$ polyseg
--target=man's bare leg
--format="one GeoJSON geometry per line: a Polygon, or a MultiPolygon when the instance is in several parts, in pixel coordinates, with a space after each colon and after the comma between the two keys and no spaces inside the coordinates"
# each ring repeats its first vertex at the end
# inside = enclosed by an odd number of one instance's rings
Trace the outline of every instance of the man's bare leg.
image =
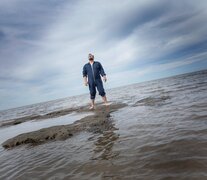
{"type": "Polygon", "coordinates": [[[112,103],[108,103],[106,95],[104,96],[102,96],[103,102],[104,100],[104,105],[108,106],[109,105],[112,103]]]}
{"type": "Polygon", "coordinates": [[[95,99],[91,99],[91,105],[90,109],[94,109],[95,107],[95,99]]]}
{"type": "Polygon", "coordinates": [[[107,97],[106,96],[102,96],[102,98],[104,102],[105,105],[107,102],[107,97]]]}

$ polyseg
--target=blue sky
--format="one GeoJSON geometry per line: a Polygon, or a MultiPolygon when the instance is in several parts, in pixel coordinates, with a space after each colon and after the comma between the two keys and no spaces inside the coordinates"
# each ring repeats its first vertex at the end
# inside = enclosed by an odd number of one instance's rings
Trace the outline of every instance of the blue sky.
{"type": "Polygon", "coordinates": [[[128,0],[124,1],[116,0],[111,1],[83,0],[49,0],[45,1],[39,0],[0,0],[0,7],[0,109],[6,109],[15,107],[84,93],[88,93],[88,88],[83,86],[82,77],[82,67],[87,61],[87,56],[89,52],[95,54],[95,59],[101,62],[104,67],[108,77],[108,81],[105,85],[106,89],[124,85],[198,70],[207,68],[207,0],[201,0],[128,0]]]}

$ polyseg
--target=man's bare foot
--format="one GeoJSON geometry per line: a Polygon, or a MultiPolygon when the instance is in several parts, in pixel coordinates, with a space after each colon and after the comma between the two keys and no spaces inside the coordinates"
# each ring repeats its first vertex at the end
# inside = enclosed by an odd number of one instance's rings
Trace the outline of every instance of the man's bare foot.
{"type": "Polygon", "coordinates": [[[106,106],[108,106],[112,104],[111,102],[107,102],[103,104],[106,106]]]}
{"type": "Polygon", "coordinates": [[[95,108],[95,106],[90,106],[89,110],[94,110],[95,108]]]}

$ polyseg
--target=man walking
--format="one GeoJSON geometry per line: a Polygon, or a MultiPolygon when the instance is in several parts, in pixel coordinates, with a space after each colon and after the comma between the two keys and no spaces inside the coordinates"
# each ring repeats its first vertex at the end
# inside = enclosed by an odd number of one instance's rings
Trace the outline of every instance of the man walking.
{"type": "Polygon", "coordinates": [[[94,55],[90,54],[88,56],[89,62],[84,65],[83,70],[83,78],[85,86],[89,85],[90,95],[91,100],[91,104],[90,109],[94,109],[95,107],[95,103],[96,89],[96,87],[98,91],[100,96],[102,96],[102,98],[104,102],[105,105],[108,105],[107,100],[106,94],[104,89],[103,87],[103,83],[101,77],[102,76],[104,82],[108,81],[107,80],[106,75],[102,66],[100,62],[96,61],[94,61],[94,55]]]}

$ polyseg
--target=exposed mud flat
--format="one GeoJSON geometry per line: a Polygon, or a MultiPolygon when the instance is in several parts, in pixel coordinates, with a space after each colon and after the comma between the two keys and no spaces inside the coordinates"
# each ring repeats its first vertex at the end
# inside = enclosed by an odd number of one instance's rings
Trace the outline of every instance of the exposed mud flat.
{"type": "Polygon", "coordinates": [[[167,104],[167,101],[171,99],[171,97],[169,96],[165,96],[161,95],[163,96],[158,97],[160,96],[156,97],[150,97],[144,98],[136,102],[133,106],[159,106],[167,104]]]}
{"type": "MultiPolygon", "coordinates": [[[[2,145],[5,148],[10,148],[24,144],[30,144],[35,145],[44,143],[48,141],[55,140],[64,140],[71,137],[81,131],[87,131],[95,133],[103,133],[104,131],[111,130],[114,128],[112,120],[110,118],[110,113],[115,111],[127,105],[124,104],[113,104],[109,106],[99,105],[97,107],[94,111],[94,115],[91,115],[83,118],[71,124],[67,125],[56,126],[47,128],[45,128],[35,131],[22,134],[19,135],[4,142],[2,145]]],[[[62,115],[64,115],[70,111],[64,109],[61,113],[61,111],[48,114],[43,117],[45,117],[56,117],[62,115]]],[[[85,107],[81,107],[82,108],[78,109],[79,112],[83,112],[90,111],[85,107]]],[[[38,119],[44,118],[42,117],[38,119]]]]}
{"type": "Polygon", "coordinates": [[[73,112],[88,112],[88,108],[87,106],[83,106],[83,107],[70,108],[62,110],[55,111],[42,115],[34,115],[22,117],[9,120],[1,121],[0,123],[0,127],[7,126],[15,125],[20,124],[24,122],[30,121],[33,120],[39,120],[53,118],[63,116],[69,114],[73,112]]]}

